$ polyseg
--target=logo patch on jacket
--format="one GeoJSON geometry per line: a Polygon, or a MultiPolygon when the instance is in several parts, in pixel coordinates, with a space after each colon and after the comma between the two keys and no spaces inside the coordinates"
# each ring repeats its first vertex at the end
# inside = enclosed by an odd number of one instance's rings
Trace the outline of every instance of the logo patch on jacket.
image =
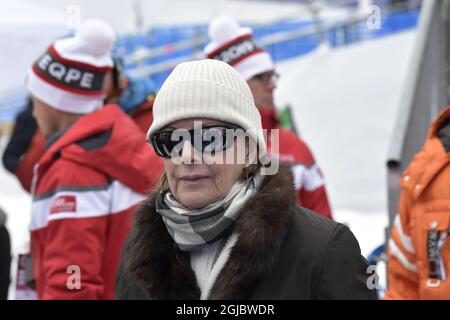
{"type": "Polygon", "coordinates": [[[72,195],[65,195],[63,196],[59,196],[54,199],[51,205],[50,210],[50,214],[54,214],[64,212],[76,212],[76,197],[72,195]]]}

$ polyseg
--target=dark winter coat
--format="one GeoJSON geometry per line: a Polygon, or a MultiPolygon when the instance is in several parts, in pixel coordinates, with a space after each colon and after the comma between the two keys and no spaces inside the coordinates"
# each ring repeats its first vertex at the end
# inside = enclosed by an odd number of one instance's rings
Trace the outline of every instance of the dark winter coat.
{"type": "MultiPolygon", "coordinates": [[[[368,288],[366,283],[368,279],[367,262],[361,255],[358,243],[350,230],[345,226],[332,221],[306,209],[297,206],[294,186],[291,171],[282,165],[278,174],[265,177],[259,192],[244,208],[235,227],[239,237],[231,252],[210,293],[209,299],[376,299],[376,293],[368,288]]],[[[118,273],[116,291],[116,299],[199,299],[200,293],[194,272],[191,268],[188,254],[181,252],[171,238],[160,216],[155,210],[155,199],[153,195],[142,205],[135,218],[134,226],[123,249],[120,269],[118,273]]]]}

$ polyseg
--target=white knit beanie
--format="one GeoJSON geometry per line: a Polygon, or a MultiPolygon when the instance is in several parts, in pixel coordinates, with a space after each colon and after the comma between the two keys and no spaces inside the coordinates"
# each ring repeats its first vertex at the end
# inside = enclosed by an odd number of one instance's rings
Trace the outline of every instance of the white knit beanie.
{"type": "Polygon", "coordinates": [[[29,92],[37,98],[52,107],[61,111],[77,114],[86,114],[94,111],[101,107],[106,94],[103,90],[103,86],[105,74],[113,67],[111,52],[115,39],[115,34],[111,26],[99,19],[88,20],[82,24],[74,37],[67,38],[56,41],[47,50],[34,64],[28,74],[27,85],[29,92]]]}
{"type": "Polygon", "coordinates": [[[258,145],[260,155],[266,155],[266,146],[262,129],[260,114],[254,103],[253,97],[247,83],[237,71],[226,63],[216,60],[206,59],[202,60],[182,63],[175,68],[163,84],[155,99],[153,107],[153,121],[147,133],[148,142],[150,139],[150,135],[155,132],[176,121],[187,119],[203,118],[217,120],[236,125],[247,131],[249,135],[258,145]]]}
{"type": "Polygon", "coordinates": [[[211,21],[209,28],[209,34],[211,41],[203,50],[208,59],[215,59],[223,61],[231,65],[243,76],[245,80],[249,80],[254,76],[269,71],[274,70],[275,66],[268,52],[256,45],[253,39],[252,30],[248,28],[241,27],[236,20],[228,16],[219,16],[211,21]]]}

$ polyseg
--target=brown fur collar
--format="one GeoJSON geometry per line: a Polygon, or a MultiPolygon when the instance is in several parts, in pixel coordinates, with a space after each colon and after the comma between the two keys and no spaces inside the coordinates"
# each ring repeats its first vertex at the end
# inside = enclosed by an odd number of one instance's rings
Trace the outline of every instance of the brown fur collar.
{"type": "MultiPolygon", "coordinates": [[[[249,297],[256,282],[261,276],[269,272],[279,255],[281,244],[285,234],[291,209],[295,202],[295,191],[291,172],[288,166],[280,164],[280,170],[275,176],[266,176],[259,191],[255,196],[244,208],[236,225],[239,236],[238,240],[232,250],[229,258],[219,275],[210,293],[209,299],[244,299],[249,297]]],[[[122,262],[124,266],[126,276],[132,280],[139,286],[153,299],[199,299],[200,294],[195,275],[190,266],[189,255],[180,251],[170,236],[160,216],[154,208],[155,197],[151,196],[141,207],[137,213],[134,225],[123,251],[122,262]]]]}

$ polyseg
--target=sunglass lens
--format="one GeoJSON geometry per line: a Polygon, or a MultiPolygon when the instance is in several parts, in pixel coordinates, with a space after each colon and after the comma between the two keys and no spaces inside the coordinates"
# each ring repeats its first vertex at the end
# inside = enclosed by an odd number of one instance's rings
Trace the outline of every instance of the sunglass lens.
{"type": "Polygon", "coordinates": [[[152,137],[152,144],[157,154],[162,157],[169,158],[171,157],[171,153],[174,147],[177,143],[176,141],[172,141],[171,138],[172,135],[171,132],[157,132],[159,133],[155,133],[152,137]]]}

